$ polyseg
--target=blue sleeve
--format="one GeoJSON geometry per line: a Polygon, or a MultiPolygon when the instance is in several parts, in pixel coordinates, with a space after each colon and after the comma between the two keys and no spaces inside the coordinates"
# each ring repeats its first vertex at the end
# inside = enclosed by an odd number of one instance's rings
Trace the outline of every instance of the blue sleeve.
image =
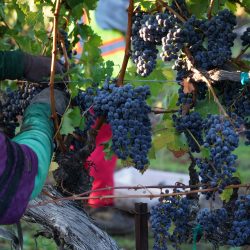
{"type": "Polygon", "coordinates": [[[129,0],[99,0],[96,10],[95,15],[96,21],[99,26],[103,29],[115,29],[125,33],[127,29],[127,22],[128,18],[127,13],[127,9],[129,4],[129,0]]]}

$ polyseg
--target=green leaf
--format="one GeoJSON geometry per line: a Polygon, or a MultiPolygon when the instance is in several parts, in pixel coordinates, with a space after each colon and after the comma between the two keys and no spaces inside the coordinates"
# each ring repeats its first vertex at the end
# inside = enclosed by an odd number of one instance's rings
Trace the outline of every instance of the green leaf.
{"type": "Polygon", "coordinates": [[[156,0],[136,0],[134,4],[135,10],[139,5],[141,8],[141,10],[145,11],[149,11],[153,9],[155,9],[156,0]]]}
{"type": "Polygon", "coordinates": [[[207,158],[208,159],[210,155],[210,153],[209,149],[205,148],[206,147],[201,147],[201,154],[202,158],[207,158]]]}
{"type": "Polygon", "coordinates": [[[185,137],[182,135],[176,132],[176,129],[174,128],[172,120],[170,116],[169,119],[165,121],[165,129],[162,130],[155,135],[153,141],[153,145],[156,151],[157,151],[165,147],[169,150],[174,153],[175,156],[180,156],[188,152],[188,148],[185,137]]]}
{"type": "Polygon", "coordinates": [[[195,107],[195,111],[199,113],[203,118],[207,117],[208,114],[220,114],[218,106],[214,101],[212,97],[210,99],[206,98],[205,100],[199,101],[197,103],[195,107]]]}
{"type": "Polygon", "coordinates": [[[250,0],[243,0],[241,4],[245,9],[246,12],[250,13],[250,0]]]}
{"type": "MultiPolygon", "coordinates": [[[[168,130],[163,130],[165,131],[160,132],[154,136],[153,143],[155,150],[157,151],[165,147],[166,146],[166,142],[167,140],[171,140],[171,138],[167,136],[170,134],[166,131],[168,130]]],[[[173,138],[172,139],[173,141],[173,138]]]]}
{"type": "Polygon", "coordinates": [[[225,189],[220,195],[221,200],[227,202],[229,201],[233,193],[233,189],[225,189]]]}
{"type": "Polygon", "coordinates": [[[154,146],[152,146],[148,154],[149,159],[156,159],[156,154],[154,146]]]}
{"type": "Polygon", "coordinates": [[[110,139],[110,140],[101,144],[102,145],[104,146],[104,150],[103,151],[105,154],[105,158],[106,160],[110,160],[114,155],[114,153],[111,148],[112,144],[112,139],[110,139]]]}
{"type": "Polygon", "coordinates": [[[84,2],[86,1],[80,0],[68,0],[66,1],[69,7],[71,7],[72,10],[75,6],[76,6],[83,3],[84,2]]]}
{"type": "MultiPolygon", "coordinates": [[[[94,10],[96,8],[98,0],[84,0],[83,2],[84,4],[88,9],[89,10],[94,10]]],[[[70,1],[72,0],[68,0],[70,1]]]]}
{"type": "Polygon", "coordinates": [[[83,11],[82,10],[84,5],[81,3],[81,0],[80,3],[75,5],[72,9],[72,16],[74,16],[74,18],[78,19],[82,19],[81,18],[83,14],[83,11]]]}
{"type": "Polygon", "coordinates": [[[237,170],[234,174],[233,172],[233,177],[234,177],[238,178],[242,183],[243,179],[238,169],[237,170]]]}
{"type": "Polygon", "coordinates": [[[235,1],[227,1],[226,3],[226,7],[231,11],[234,13],[236,13],[237,9],[237,6],[235,1]]]}
{"type": "Polygon", "coordinates": [[[207,9],[208,11],[209,1],[207,0],[188,0],[186,1],[189,11],[197,17],[199,18],[203,18],[205,15],[206,17],[207,9]]]}
{"type": "Polygon", "coordinates": [[[61,130],[60,129],[61,134],[67,135],[68,134],[73,133],[76,127],[81,127],[84,125],[82,124],[84,121],[82,119],[81,113],[79,107],[75,107],[72,109],[68,109],[64,115],[63,117],[63,121],[62,125],[61,130]]]}

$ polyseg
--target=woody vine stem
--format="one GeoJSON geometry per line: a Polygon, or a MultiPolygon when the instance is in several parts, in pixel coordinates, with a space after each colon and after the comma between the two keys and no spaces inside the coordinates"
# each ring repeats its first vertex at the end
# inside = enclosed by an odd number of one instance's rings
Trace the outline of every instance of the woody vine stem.
{"type": "MultiPolygon", "coordinates": [[[[57,0],[54,14],[53,29],[53,42],[52,55],[51,66],[50,85],[50,96],[51,108],[52,118],[54,122],[55,130],[56,131],[60,130],[59,129],[59,125],[58,118],[56,111],[55,104],[54,85],[55,71],[55,66],[57,50],[57,43],[58,25],[58,21],[60,10],[60,0],[57,0]]],[[[61,151],[64,152],[66,151],[65,147],[62,140],[61,134],[59,132],[56,134],[56,138],[58,139],[61,151]]]]}

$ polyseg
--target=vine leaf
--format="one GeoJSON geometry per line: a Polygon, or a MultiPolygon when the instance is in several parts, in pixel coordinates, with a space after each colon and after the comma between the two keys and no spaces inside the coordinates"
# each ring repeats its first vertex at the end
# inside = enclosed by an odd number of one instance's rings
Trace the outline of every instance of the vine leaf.
{"type": "Polygon", "coordinates": [[[234,13],[236,13],[237,9],[237,7],[236,2],[231,1],[227,1],[226,4],[225,4],[228,9],[234,13]]]}
{"type": "Polygon", "coordinates": [[[219,114],[219,108],[215,101],[211,99],[206,98],[205,100],[198,101],[195,107],[195,111],[199,113],[203,118],[207,117],[208,114],[219,114]]]}
{"type": "Polygon", "coordinates": [[[196,17],[201,18],[205,16],[203,15],[207,14],[203,11],[200,10],[207,10],[209,5],[209,1],[205,0],[187,0],[186,2],[189,9],[189,10],[193,10],[191,11],[196,17]]]}
{"type": "Polygon", "coordinates": [[[140,5],[141,10],[144,11],[148,11],[154,8],[156,3],[156,0],[151,1],[147,0],[136,0],[134,6],[136,10],[140,5]]]}
{"type": "Polygon", "coordinates": [[[110,139],[110,140],[101,144],[103,147],[104,145],[104,150],[102,151],[106,154],[104,156],[106,160],[110,160],[114,155],[114,153],[111,148],[112,144],[112,139],[110,139]]]}
{"type": "Polygon", "coordinates": [[[202,158],[207,158],[208,159],[210,155],[210,153],[209,149],[205,148],[206,147],[201,147],[201,152],[202,158]]]}
{"type": "Polygon", "coordinates": [[[234,174],[233,172],[233,177],[234,177],[238,178],[242,183],[243,181],[242,177],[239,171],[238,169],[234,174]]]}
{"type": "Polygon", "coordinates": [[[156,159],[156,154],[154,145],[153,144],[148,154],[149,159],[156,159]]]}
{"type": "Polygon", "coordinates": [[[233,189],[231,188],[229,189],[225,189],[220,196],[221,200],[227,202],[229,201],[233,193],[233,189]]]}
{"type": "Polygon", "coordinates": [[[177,133],[172,120],[170,116],[168,117],[170,118],[165,121],[166,128],[155,135],[153,141],[153,145],[156,151],[157,151],[165,147],[170,151],[177,157],[181,157],[183,155],[188,152],[188,148],[185,137],[181,134],[177,133]]]}
{"type": "Polygon", "coordinates": [[[250,13],[250,0],[242,0],[244,1],[240,2],[241,6],[243,6],[244,7],[246,12],[250,13]]]}
{"type": "Polygon", "coordinates": [[[84,124],[84,120],[81,114],[79,107],[75,107],[72,109],[68,109],[64,115],[63,120],[62,126],[60,131],[62,135],[63,134],[66,135],[74,132],[75,128],[78,127],[82,128],[84,124]]]}
{"type": "Polygon", "coordinates": [[[53,161],[52,161],[50,165],[49,172],[52,172],[56,170],[59,166],[57,162],[53,161]]]}

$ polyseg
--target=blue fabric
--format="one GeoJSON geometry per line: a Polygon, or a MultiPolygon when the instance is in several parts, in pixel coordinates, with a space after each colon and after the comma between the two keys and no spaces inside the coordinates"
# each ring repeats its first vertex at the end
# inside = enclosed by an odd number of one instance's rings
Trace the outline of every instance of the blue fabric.
{"type": "Polygon", "coordinates": [[[129,0],[99,0],[96,10],[95,15],[96,21],[99,26],[103,29],[115,29],[125,33],[127,29],[127,22],[128,18],[127,13],[127,9],[129,5],[129,0]]]}

